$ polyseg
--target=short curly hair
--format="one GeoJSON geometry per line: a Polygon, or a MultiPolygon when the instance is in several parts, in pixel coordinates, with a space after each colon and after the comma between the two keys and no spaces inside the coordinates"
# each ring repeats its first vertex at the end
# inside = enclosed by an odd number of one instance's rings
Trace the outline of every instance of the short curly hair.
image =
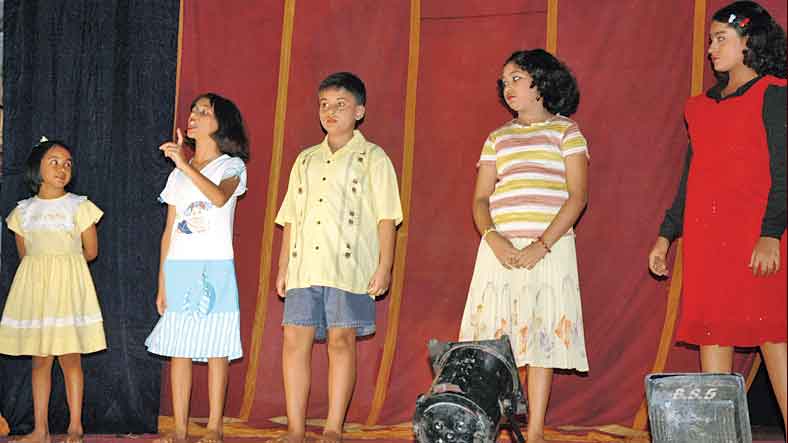
{"type": "MultiPolygon", "coordinates": [[[[759,75],[771,75],[782,78],[786,78],[786,33],[763,7],[753,1],[737,1],[726,6],[714,13],[713,20],[727,25],[733,28],[739,36],[747,37],[746,44],[747,48],[744,52],[744,64],[752,69],[759,75]]],[[[715,73],[720,80],[727,81],[727,73],[715,73]]]]}
{"type": "MultiPolygon", "coordinates": [[[[567,117],[575,113],[579,104],[580,95],[576,80],[565,64],[543,49],[533,49],[516,51],[508,58],[504,64],[514,63],[527,72],[533,80],[532,87],[536,87],[542,99],[544,108],[551,113],[560,114],[567,117]]],[[[499,79],[497,85],[499,100],[509,111],[515,114],[508,106],[505,100],[503,92],[504,88],[503,81],[499,79]]]]}

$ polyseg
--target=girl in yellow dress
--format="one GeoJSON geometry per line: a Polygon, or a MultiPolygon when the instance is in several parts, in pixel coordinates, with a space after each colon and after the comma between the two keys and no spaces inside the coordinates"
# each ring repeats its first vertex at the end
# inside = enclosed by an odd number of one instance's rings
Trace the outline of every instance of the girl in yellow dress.
{"type": "Polygon", "coordinates": [[[81,418],[84,382],[80,355],[106,349],[102,317],[95,290],[86,262],[97,257],[98,247],[95,224],[104,213],[85,197],[69,193],[65,189],[72,177],[73,160],[69,149],[60,141],[49,141],[44,138],[32,151],[27,161],[26,180],[35,196],[19,202],[7,219],[8,227],[14,232],[21,261],[12,283],[0,324],[0,354],[32,356],[32,384],[35,424],[33,432],[15,441],[27,443],[47,443],[51,440],[48,427],[48,406],[50,394],[52,365],[56,355],[64,373],[70,418],[66,443],[82,443],[83,433],[81,418]]]}

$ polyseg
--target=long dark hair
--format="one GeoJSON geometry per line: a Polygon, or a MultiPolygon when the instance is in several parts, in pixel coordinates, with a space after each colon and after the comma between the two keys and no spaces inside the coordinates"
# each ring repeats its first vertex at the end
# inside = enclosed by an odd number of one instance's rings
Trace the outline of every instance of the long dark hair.
{"type": "MultiPolygon", "coordinates": [[[[247,160],[249,156],[249,144],[243,119],[239,109],[231,100],[214,93],[204,93],[195,98],[190,107],[191,110],[200,99],[204,98],[208,99],[213,109],[213,112],[219,128],[210,136],[218,145],[220,151],[225,154],[247,160]]],[[[185,136],[184,141],[193,148],[195,145],[195,140],[185,136]]]]}

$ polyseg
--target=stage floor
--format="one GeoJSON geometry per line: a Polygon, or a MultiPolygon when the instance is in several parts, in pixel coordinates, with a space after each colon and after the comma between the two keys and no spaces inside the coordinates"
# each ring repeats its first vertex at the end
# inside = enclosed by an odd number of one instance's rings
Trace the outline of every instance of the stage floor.
{"type": "MultiPolygon", "coordinates": [[[[588,427],[564,426],[548,429],[545,436],[552,442],[593,442],[650,443],[649,433],[617,425],[608,426],[588,427]]],[[[409,422],[398,425],[386,426],[364,426],[352,423],[346,426],[344,441],[348,443],[401,443],[414,441],[409,422]]],[[[226,419],[224,443],[255,443],[268,441],[285,434],[284,417],[273,418],[269,426],[261,427],[254,427],[233,419],[226,419]]],[[[87,435],[84,443],[150,443],[158,436],[150,434],[140,435],[87,435]]],[[[753,427],[753,443],[784,443],[782,428],[753,427]]],[[[206,430],[199,419],[190,424],[190,441],[195,443],[206,430]]],[[[321,428],[321,420],[309,420],[308,442],[315,441],[321,428]]],[[[162,433],[171,432],[173,423],[171,417],[160,417],[160,429],[162,433]]],[[[508,432],[502,432],[498,441],[509,442],[511,438],[508,432]]],[[[0,443],[7,443],[12,438],[0,436],[0,443]]],[[[58,443],[64,436],[54,436],[53,443],[58,443]]]]}

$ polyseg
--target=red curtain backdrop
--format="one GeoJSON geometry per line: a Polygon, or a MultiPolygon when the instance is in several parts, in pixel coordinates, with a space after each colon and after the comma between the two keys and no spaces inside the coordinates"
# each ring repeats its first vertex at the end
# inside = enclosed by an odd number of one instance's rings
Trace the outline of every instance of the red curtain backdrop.
{"type": "MultiPolygon", "coordinates": [[[[581,88],[581,104],[575,118],[588,139],[591,154],[589,205],[576,230],[590,373],[556,375],[547,424],[630,424],[643,398],[643,378],[652,368],[663,325],[668,285],[650,278],[645,263],[663,214],[675,192],[687,141],[683,123],[683,105],[690,92],[694,1],[559,0],[557,54],[575,73],[581,88]]],[[[282,302],[270,291],[258,300],[258,281],[269,279],[272,290],[277,266],[259,274],[261,253],[277,257],[281,232],[276,228],[273,246],[260,251],[266,206],[280,204],[293,160],[301,149],[319,142],[323,137],[317,116],[316,91],[320,79],[333,72],[347,69],[360,75],[368,87],[367,117],[360,130],[386,150],[400,173],[403,167],[410,1],[296,1],[286,114],[275,116],[284,8],[282,1],[215,0],[185,3],[177,124],[184,128],[190,102],[199,92],[214,91],[235,100],[243,112],[252,141],[248,191],[237,210],[235,240],[245,358],[231,366],[226,416],[239,416],[245,390],[256,304],[267,303],[259,363],[255,372],[256,388],[246,394],[253,399],[249,422],[263,424],[268,417],[286,415],[281,377],[282,302]],[[275,118],[284,118],[284,150],[279,183],[268,183],[275,118]],[[278,186],[278,202],[267,201],[268,186],[278,186]]],[[[422,0],[413,170],[411,208],[398,337],[388,390],[378,423],[388,424],[411,420],[416,396],[428,388],[431,378],[425,345],[429,338],[455,340],[479,241],[471,216],[471,200],[479,152],[488,133],[511,117],[498,103],[495,84],[504,60],[516,49],[545,46],[548,0],[422,0]]],[[[384,346],[390,296],[378,302],[378,334],[360,342],[358,382],[347,420],[362,423],[368,418],[384,346]]],[[[309,417],[323,418],[326,412],[326,352],[323,344],[315,346],[309,417]]],[[[672,347],[667,371],[697,371],[697,351],[683,346],[672,347]]],[[[195,367],[192,415],[207,416],[206,368],[195,367]]],[[[762,2],[785,27],[786,3],[781,0],[762,2]]],[[[168,384],[163,385],[162,414],[171,414],[168,384]]],[[[752,354],[740,354],[735,368],[747,372],[752,354]]],[[[727,2],[708,0],[707,16],[727,2]]]]}

